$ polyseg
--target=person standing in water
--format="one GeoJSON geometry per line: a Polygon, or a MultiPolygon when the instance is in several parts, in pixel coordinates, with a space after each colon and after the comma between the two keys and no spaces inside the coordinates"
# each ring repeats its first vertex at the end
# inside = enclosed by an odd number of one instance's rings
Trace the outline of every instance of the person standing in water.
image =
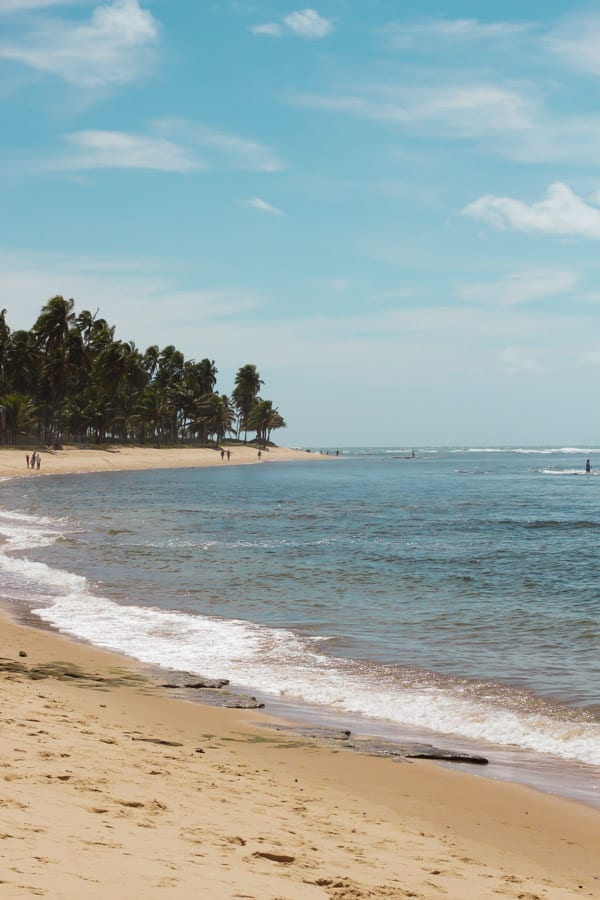
{"type": "Polygon", "coordinates": [[[585,468],[586,474],[590,474],[591,472],[591,466],[590,461],[588,458],[586,461],[585,468]]]}

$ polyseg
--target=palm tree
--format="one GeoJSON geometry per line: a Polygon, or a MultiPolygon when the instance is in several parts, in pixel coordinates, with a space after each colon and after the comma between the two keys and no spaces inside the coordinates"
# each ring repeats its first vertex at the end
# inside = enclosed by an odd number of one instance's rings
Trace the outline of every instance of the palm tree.
{"type": "Polygon", "coordinates": [[[172,414],[172,407],[169,403],[164,390],[155,384],[149,384],[145,389],[133,417],[141,426],[143,433],[148,426],[159,448],[165,422],[169,420],[172,414]]]}
{"type": "Polygon", "coordinates": [[[3,410],[3,422],[6,432],[13,443],[16,443],[20,432],[26,430],[30,427],[32,414],[31,401],[29,397],[25,395],[17,393],[10,393],[3,396],[0,401],[0,406],[3,410]]]}
{"type": "Polygon", "coordinates": [[[238,439],[242,428],[244,428],[245,434],[244,442],[247,442],[248,418],[252,410],[258,399],[258,395],[261,386],[264,383],[260,377],[255,365],[247,364],[238,369],[235,380],[235,385],[232,395],[233,404],[238,414],[238,439]]]}
{"type": "Polygon", "coordinates": [[[0,394],[8,388],[8,350],[10,335],[10,330],[6,322],[6,308],[0,311],[0,394]]]}
{"type": "Polygon", "coordinates": [[[204,396],[199,406],[199,414],[194,423],[195,428],[205,436],[213,436],[217,444],[221,442],[227,434],[234,432],[235,413],[227,396],[225,395],[212,394],[204,396]]]}
{"type": "Polygon", "coordinates": [[[48,443],[53,432],[60,432],[60,413],[66,391],[67,351],[70,326],[75,322],[74,303],[72,299],[66,300],[61,296],[55,296],[46,303],[33,327],[33,331],[39,351],[42,355],[41,379],[38,389],[44,400],[44,442],[48,443]]]}
{"type": "Polygon", "coordinates": [[[270,402],[261,400],[258,394],[263,383],[255,366],[248,364],[238,369],[232,398],[216,393],[217,369],[213,359],[189,360],[171,344],[162,349],[153,344],[142,355],[133,343],[115,339],[115,327],[86,309],[76,315],[73,300],[56,295],[44,305],[32,329],[11,332],[6,322],[6,310],[0,310],[0,388],[1,424],[14,438],[24,428],[36,428],[38,436],[47,443],[66,434],[83,441],[128,440],[139,434],[142,440],[150,433],[159,443],[166,438],[174,442],[192,436],[205,444],[209,435],[219,441],[232,432],[237,417],[238,437],[242,428],[255,427],[261,440],[268,440],[271,430],[286,425],[270,402]]]}
{"type": "Polygon", "coordinates": [[[276,429],[286,427],[286,423],[276,407],[273,407],[272,401],[266,400],[260,400],[253,408],[248,419],[248,426],[251,430],[255,430],[257,435],[257,441],[265,445],[270,439],[272,431],[276,429]]]}

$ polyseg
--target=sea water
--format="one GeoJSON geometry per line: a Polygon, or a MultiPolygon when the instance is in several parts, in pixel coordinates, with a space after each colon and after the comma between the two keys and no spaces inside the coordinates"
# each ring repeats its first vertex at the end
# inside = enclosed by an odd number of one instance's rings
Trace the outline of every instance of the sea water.
{"type": "Polygon", "coordinates": [[[546,773],[539,784],[600,803],[600,607],[598,544],[600,537],[600,449],[414,448],[361,449],[341,450],[340,458],[237,467],[224,461],[219,467],[45,477],[28,474],[0,483],[0,598],[59,630],[158,666],[224,678],[261,696],[269,705],[352,725],[353,730],[400,737],[415,736],[455,747],[484,748],[513,778],[517,769],[546,773]],[[585,458],[591,458],[592,474],[585,475],[585,458]]]}

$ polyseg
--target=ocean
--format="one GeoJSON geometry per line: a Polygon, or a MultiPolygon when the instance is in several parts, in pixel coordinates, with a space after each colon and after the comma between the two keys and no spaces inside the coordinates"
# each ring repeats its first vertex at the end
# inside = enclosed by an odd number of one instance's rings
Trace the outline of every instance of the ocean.
{"type": "Polygon", "coordinates": [[[491,760],[488,775],[519,780],[600,806],[600,586],[598,578],[598,544],[600,537],[600,448],[413,448],[387,448],[340,449],[340,459],[208,468],[17,478],[0,483],[0,601],[47,626],[156,666],[224,678],[264,699],[268,710],[294,717],[348,725],[353,731],[396,739],[421,739],[443,746],[484,752],[491,760]],[[592,461],[591,475],[584,472],[586,457],[592,461]]]}

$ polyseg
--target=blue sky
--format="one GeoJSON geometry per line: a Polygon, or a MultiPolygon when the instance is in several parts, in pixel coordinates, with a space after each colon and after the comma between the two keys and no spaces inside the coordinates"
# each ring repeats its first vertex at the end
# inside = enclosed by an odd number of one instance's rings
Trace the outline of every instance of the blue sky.
{"type": "Polygon", "coordinates": [[[118,337],[146,346],[173,343],[189,357],[216,359],[220,390],[229,393],[238,366],[255,362],[289,426],[281,442],[315,447],[360,444],[600,444],[600,420],[593,401],[600,364],[600,111],[600,13],[564,2],[445,2],[411,4],[388,0],[327,0],[314,7],[260,0],[0,0],[0,205],[1,304],[12,328],[30,327],[45,300],[60,292],[116,324],[118,337]]]}

